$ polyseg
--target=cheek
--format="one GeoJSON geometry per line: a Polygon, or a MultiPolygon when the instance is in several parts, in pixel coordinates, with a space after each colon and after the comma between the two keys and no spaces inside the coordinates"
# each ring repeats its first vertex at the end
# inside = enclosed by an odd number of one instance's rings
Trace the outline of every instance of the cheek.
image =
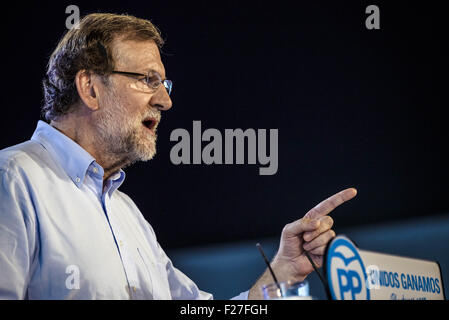
{"type": "Polygon", "coordinates": [[[133,127],[140,117],[139,111],[132,107],[134,106],[125,101],[125,103],[118,104],[116,111],[115,109],[116,116],[114,117],[124,125],[127,126],[133,125],[133,127]]]}
{"type": "Polygon", "coordinates": [[[122,103],[124,115],[125,114],[134,120],[132,121],[137,121],[141,122],[144,117],[148,112],[149,108],[147,102],[132,95],[130,95],[125,97],[121,97],[123,104],[122,103]]]}

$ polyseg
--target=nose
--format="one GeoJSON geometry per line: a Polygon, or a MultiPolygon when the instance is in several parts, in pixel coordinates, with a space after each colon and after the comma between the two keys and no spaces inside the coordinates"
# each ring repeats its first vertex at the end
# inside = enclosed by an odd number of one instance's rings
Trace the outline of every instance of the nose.
{"type": "Polygon", "coordinates": [[[151,99],[150,100],[150,105],[162,111],[165,111],[169,110],[172,106],[172,101],[166,89],[162,84],[153,95],[151,99]]]}

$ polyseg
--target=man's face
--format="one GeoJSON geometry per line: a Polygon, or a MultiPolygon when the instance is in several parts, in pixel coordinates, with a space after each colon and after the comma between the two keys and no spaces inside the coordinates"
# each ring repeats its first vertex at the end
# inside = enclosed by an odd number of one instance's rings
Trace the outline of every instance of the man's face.
{"type": "MultiPolygon", "coordinates": [[[[146,161],[152,159],[156,152],[156,130],[161,118],[161,110],[166,110],[170,108],[172,103],[164,86],[162,85],[154,91],[146,92],[138,89],[143,87],[147,88],[144,80],[134,78],[118,74],[111,74],[109,78],[109,84],[99,86],[99,111],[94,113],[94,119],[98,132],[99,138],[106,148],[107,152],[131,162],[140,161],[146,161]]],[[[113,53],[116,71],[120,71],[147,74],[149,70],[154,70],[165,80],[165,72],[157,45],[152,41],[126,41],[116,40],[113,44],[113,53]]]]}

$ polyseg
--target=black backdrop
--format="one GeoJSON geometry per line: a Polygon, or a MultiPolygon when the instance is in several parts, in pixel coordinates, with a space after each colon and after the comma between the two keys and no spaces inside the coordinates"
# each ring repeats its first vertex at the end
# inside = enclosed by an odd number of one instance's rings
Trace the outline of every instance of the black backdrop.
{"type": "Polygon", "coordinates": [[[348,1],[280,2],[201,2],[145,1],[61,2],[55,4],[42,2],[31,4],[16,2],[2,8],[2,43],[1,148],[29,139],[40,116],[41,83],[48,57],[65,29],[66,7],[71,4],[78,4],[82,15],[93,12],[127,13],[150,19],[158,26],[166,40],[163,58],[168,77],[174,81],[173,108],[165,113],[159,128],[158,153],[153,161],[126,168],[127,178],[121,190],[130,195],[153,226],[163,247],[169,248],[280,235],[283,225],[300,217],[321,200],[346,187],[357,187],[358,197],[334,212],[336,228],[410,218],[447,212],[448,176],[444,154],[448,136],[445,116],[447,84],[446,53],[442,44],[447,41],[446,14],[438,1],[415,3],[407,1],[373,2],[348,1]],[[216,128],[223,132],[227,128],[279,129],[279,170],[274,176],[259,176],[257,165],[194,165],[174,166],[170,161],[170,133],[177,128],[184,128],[191,132],[193,120],[201,120],[203,128],[216,128]],[[380,30],[367,30],[365,9],[371,3],[380,7],[380,30]]]}

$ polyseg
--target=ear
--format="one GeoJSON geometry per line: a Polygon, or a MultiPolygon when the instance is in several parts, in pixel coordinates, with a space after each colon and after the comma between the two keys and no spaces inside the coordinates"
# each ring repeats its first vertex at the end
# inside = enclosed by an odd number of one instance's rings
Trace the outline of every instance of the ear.
{"type": "Polygon", "coordinates": [[[79,96],[82,101],[86,107],[92,111],[99,110],[98,95],[98,89],[95,84],[94,78],[92,74],[86,70],[81,70],[76,73],[75,82],[79,96]]]}

